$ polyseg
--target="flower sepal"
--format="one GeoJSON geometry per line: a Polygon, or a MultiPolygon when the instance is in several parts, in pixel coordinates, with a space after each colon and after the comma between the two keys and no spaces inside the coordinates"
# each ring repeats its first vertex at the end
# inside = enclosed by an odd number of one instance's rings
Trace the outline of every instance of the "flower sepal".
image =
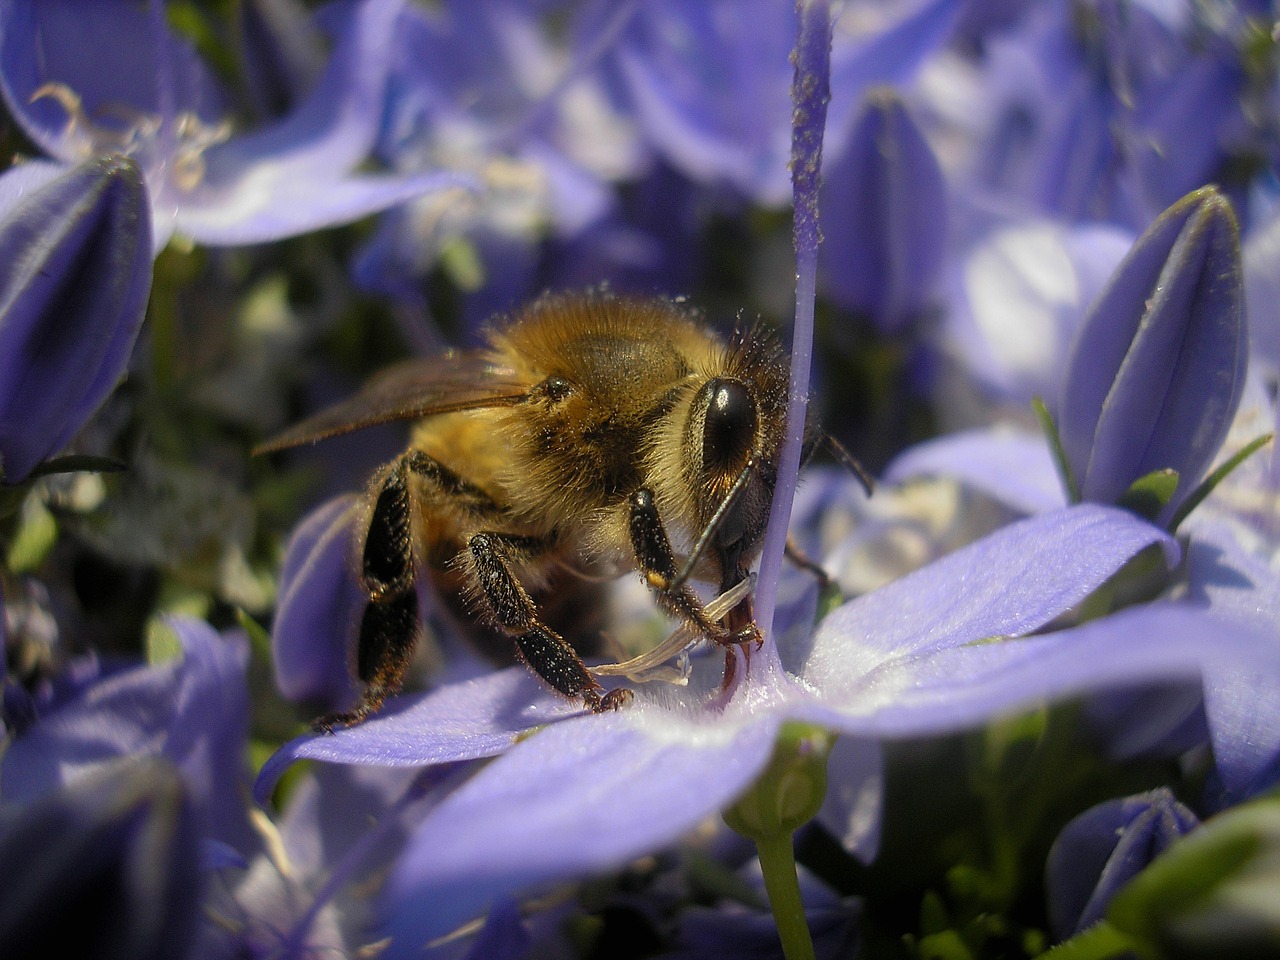
{"type": "Polygon", "coordinates": [[[1135,480],[1117,501],[1117,505],[1154,523],[1172,499],[1179,486],[1179,475],[1176,470],[1169,468],[1155,470],[1135,480]]]}
{"type": "Polygon", "coordinates": [[[826,795],[828,757],[836,737],[827,730],[809,724],[787,723],[780,730],[770,763],[755,783],[724,812],[724,819],[732,829],[754,840],[771,839],[781,835],[789,835],[812,819],[821,808],[826,795]]]}

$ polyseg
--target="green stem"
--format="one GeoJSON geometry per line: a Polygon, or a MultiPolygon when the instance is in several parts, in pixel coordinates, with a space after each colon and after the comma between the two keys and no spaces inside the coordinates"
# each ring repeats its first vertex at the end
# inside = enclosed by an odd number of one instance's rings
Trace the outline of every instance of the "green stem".
{"type": "Polygon", "coordinates": [[[815,955],[803,907],[794,856],[792,835],[786,831],[767,838],[756,837],[756,844],[766,889],[786,960],[814,960],[815,955]]]}

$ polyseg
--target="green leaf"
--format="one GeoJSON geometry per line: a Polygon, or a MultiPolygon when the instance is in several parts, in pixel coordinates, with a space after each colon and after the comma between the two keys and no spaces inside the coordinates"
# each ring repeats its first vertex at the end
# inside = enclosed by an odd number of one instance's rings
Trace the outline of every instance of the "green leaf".
{"type": "Polygon", "coordinates": [[[180,639],[176,631],[165,620],[153,619],[147,623],[145,635],[146,658],[149,665],[154,666],[182,658],[183,651],[180,639]]]}
{"type": "Polygon", "coordinates": [[[1056,424],[1044,401],[1039,396],[1032,399],[1033,410],[1049,445],[1054,462],[1070,503],[1079,503],[1081,499],[1078,483],[1074,476],[1056,424]]]}
{"type": "Polygon", "coordinates": [[[1136,480],[1121,497],[1118,506],[1153,522],[1171,500],[1178,486],[1179,478],[1177,471],[1167,468],[1154,471],[1136,480]]]}
{"type": "Polygon", "coordinates": [[[7,569],[16,574],[29,573],[38,568],[56,541],[59,525],[40,497],[33,494],[26,497],[20,509],[16,530],[10,543],[6,558],[7,569]]]}
{"type": "Polygon", "coordinates": [[[1169,530],[1174,533],[1181,523],[1216,487],[1224,479],[1252,454],[1274,439],[1274,434],[1270,433],[1259,437],[1252,441],[1208,475],[1195,489],[1179,507],[1171,519],[1169,525],[1169,530]]]}
{"type": "Polygon", "coordinates": [[[126,471],[128,464],[110,457],[87,455],[67,455],[42,462],[33,469],[28,479],[57,474],[77,472],[113,473],[126,471]]]}
{"type": "Polygon", "coordinates": [[[248,636],[251,648],[255,655],[269,664],[272,660],[270,635],[266,629],[241,608],[237,608],[236,612],[237,620],[248,636]]]}

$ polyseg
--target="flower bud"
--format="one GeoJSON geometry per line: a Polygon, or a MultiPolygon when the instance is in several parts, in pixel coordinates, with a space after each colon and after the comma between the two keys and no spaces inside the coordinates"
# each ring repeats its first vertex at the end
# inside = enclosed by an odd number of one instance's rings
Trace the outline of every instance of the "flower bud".
{"type": "Polygon", "coordinates": [[[1064,939],[1100,921],[1115,894],[1168,846],[1199,823],[1194,814],[1175,799],[1169,789],[1161,788],[1148,793],[1103,803],[1078,816],[1065,827],[1051,849],[1045,870],[1051,925],[1056,939],[1064,939]]]}
{"type": "Polygon", "coordinates": [[[1248,346],[1242,287],[1241,254],[1236,219],[1227,200],[1212,185],[1189,194],[1162,214],[1140,237],[1089,312],[1073,346],[1058,414],[1062,444],[1084,500],[1115,504],[1138,479],[1161,470],[1177,471],[1178,489],[1156,519],[1165,524],[1206,471],[1223,442],[1242,393],[1248,346]]]}
{"type": "Polygon", "coordinates": [[[150,209],[140,170],[130,158],[109,156],[89,160],[30,191],[12,188],[11,184],[31,179],[21,167],[0,176],[0,349],[0,480],[8,484],[24,480],[37,465],[60,450],[98,409],[123,375],[144,316],[151,281],[152,261],[150,209]]]}
{"type": "Polygon", "coordinates": [[[931,149],[900,98],[889,88],[878,88],[868,93],[844,150],[834,158],[825,173],[822,198],[824,246],[821,251],[826,291],[839,303],[868,317],[884,332],[898,331],[929,308],[943,260],[946,237],[946,191],[941,169],[931,149]]]}
{"type": "Polygon", "coordinates": [[[827,761],[835,738],[828,730],[793,722],[780,731],[770,763],[760,777],[724,814],[725,820],[735,831],[757,840],[789,835],[814,817],[823,806],[827,785],[827,761]]]}

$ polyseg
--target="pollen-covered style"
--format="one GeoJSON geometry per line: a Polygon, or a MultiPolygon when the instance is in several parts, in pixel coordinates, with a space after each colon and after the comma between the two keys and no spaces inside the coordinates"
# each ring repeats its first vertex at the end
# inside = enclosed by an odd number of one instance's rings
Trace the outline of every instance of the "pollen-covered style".
{"type": "Polygon", "coordinates": [[[741,330],[725,341],[705,326],[696,312],[676,302],[593,293],[545,295],[488,334],[488,348],[394,367],[350,400],[296,427],[260,448],[273,451],[392,419],[420,418],[407,451],[377,473],[370,490],[367,529],[360,551],[361,578],[369,600],[361,622],[356,669],[365,691],[356,709],[318,719],[320,728],[360,722],[401,686],[420,619],[414,581],[427,570],[445,600],[465,599],[485,629],[510,636],[524,662],[553,689],[598,711],[619,707],[631,696],[625,688],[605,692],[570,644],[544,619],[539,600],[563,604],[575,587],[637,569],[662,606],[696,634],[726,645],[759,640],[748,595],[720,617],[710,611],[687,582],[690,577],[715,583],[723,594],[742,584],[759,546],[768,516],[785,421],[787,370],[780,350],[769,337],[741,330]]]}

